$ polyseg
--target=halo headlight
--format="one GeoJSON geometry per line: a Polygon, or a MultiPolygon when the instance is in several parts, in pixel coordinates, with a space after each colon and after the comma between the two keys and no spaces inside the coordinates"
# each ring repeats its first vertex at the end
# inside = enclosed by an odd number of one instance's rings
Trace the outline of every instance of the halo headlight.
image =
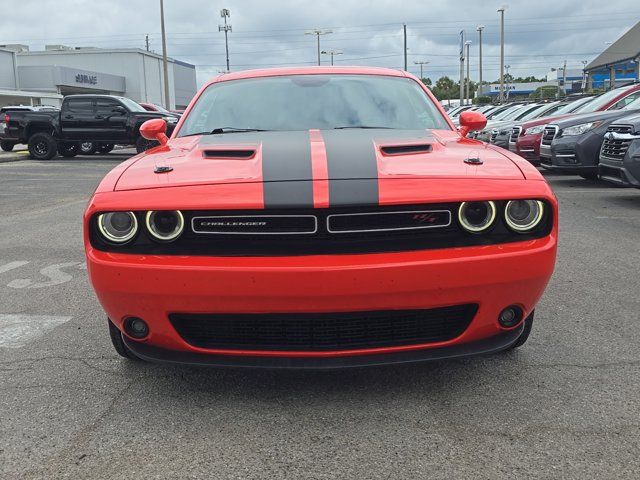
{"type": "Polygon", "coordinates": [[[464,229],[472,233],[480,233],[485,231],[493,225],[496,218],[496,204],[492,201],[480,201],[478,202],[464,202],[459,206],[458,216],[459,222],[464,229]]]}
{"type": "Polygon", "coordinates": [[[137,218],[133,212],[107,212],[99,215],[97,221],[98,230],[104,239],[110,243],[123,244],[128,242],[136,235],[138,228],[137,218]]]}
{"type": "Polygon", "coordinates": [[[145,221],[148,232],[157,240],[166,242],[175,240],[177,238],[181,235],[184,229],[184,218],[181,212],[177,210],[173,211],[149,211],[147,212],[145,221]]]}
{"type": "Polygon", "coordinates": [[[508,226],[515,232],[524,233],[530,231],[540,224],[544,214],[544,203],[538,200],[514,200],[507,202],[505,209],[505,220],[508,226]]]}

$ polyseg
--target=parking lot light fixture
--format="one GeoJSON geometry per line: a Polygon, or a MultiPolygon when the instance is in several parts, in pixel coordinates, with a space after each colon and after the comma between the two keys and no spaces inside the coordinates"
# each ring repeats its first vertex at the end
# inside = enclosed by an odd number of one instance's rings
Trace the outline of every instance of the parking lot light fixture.
{"type": "Polygon", "coordinates": [[[320,46],[320,36],[333,33],[332,30],[313,29],[315,30],[313,30],[305,31],[305,35],[316,35],[317,39],[317,65],[320,66],[321,62],[320,57],[321,53],[320,46]]]}

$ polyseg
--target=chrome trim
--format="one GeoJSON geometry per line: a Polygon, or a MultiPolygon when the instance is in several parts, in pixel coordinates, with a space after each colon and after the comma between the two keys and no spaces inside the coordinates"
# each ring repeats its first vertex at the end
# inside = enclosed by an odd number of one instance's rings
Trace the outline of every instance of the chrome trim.
{"type": "Polygon", "coordinates": [[[234,215],[214,216],[203,216],[193,217],[191,221],[191,228],[194,233],[201,234],[228,235],[308,235],[317,233],[318,229],[318,218],[314,215],[234,215]],[[225,218],[314,218],[314,230],[310,232],[246,232],[210,231],[200,231],[196,230],[194,222],[198,219],[222,219],[225,218]]]}
{"type": "Polygon", "coordinates": [[[558,158],[575,158],[575,154],[556,154],[555,156],[558,158]]]}
{"type": "Polygon", "coordinates": [[[634,141],[632,140],[640,139],[640,135],[635,135],[628,133],[620,133],[612,131],[605,133],[604,138],[607,140],[619,140],[624,141],[629,140],[634,141]]]}
{"type": "Polygon", "coordinates": [[[360,233],[390,231],[415,230],[417,229],[444,228],[450,226],[452,222],[451,211],[449,210],[419,210],[417,211],[414,210],[410,211],[378,212],[373,212],[349,214],[336,214],[328,215],[326,219],[326,225],[328,233],[360,233]],[[370,229],[360,230],[345,230],[335,231],[330,228],[330,219],[334,217],[345,217],[377,215],[406,214],[408,213],[448,213],[449,217],[449,222],[445,225],[438,225],[413,227],[391,228],[370,229]]]}

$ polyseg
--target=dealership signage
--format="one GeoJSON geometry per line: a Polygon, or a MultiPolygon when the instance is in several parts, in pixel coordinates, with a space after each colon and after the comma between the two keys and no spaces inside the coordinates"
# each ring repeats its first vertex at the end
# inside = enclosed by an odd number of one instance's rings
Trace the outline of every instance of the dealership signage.
{"type": "Polygon", "coordinates": [[[97,75],[77,74],[76,74],[75,78],[75,82],[77,83],[84,84],[97,85],[98,81],[98,79],[97,75]]]}

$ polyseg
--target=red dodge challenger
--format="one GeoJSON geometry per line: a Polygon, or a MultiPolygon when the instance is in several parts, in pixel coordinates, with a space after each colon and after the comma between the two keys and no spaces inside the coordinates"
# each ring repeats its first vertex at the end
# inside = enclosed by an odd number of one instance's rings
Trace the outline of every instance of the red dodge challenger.
{"type": "Polygon", "coordinates": [[[329,368],[449,358],[508,350],[523,345],[531,331],[535,307],[554,270],[558,231],[557,202],[548,184],[534,167],[516,154],[465,137],[469,131],[483,128],[487,120],[478,112],[463,112],[458,131],[426,87],[407,72],[364,67],[265,69],[229,74],[214,79],[200,91],[168,140],[163,119],[147,121],[142,134],[161,145],[120,164],[103,179],[90,201],[84,217],[84,237],[90,280],[107,315],[112,342],[118,353],[127,358],[216,365],[329,368]]]}

